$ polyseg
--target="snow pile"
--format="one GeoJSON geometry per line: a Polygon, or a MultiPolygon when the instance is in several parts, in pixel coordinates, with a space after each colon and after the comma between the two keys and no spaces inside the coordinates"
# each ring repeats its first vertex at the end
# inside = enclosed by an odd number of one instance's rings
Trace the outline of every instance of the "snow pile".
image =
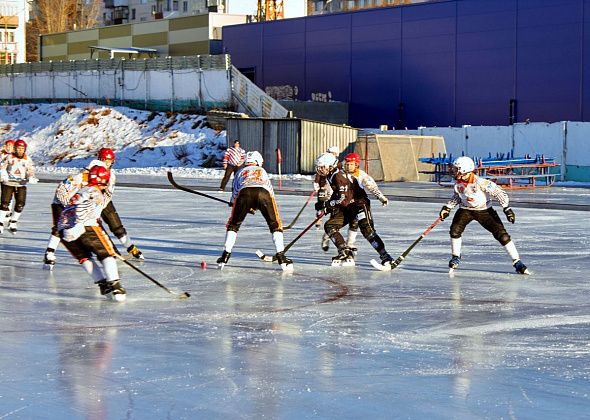
{"type": "Polygon", "coordinates": [[[83,103],[59,104],[32,104],[0,107],[0,140],[23,138],[29,145],[27,152],[38,167],[50,172],[58,172],[62,169],[83,167],[94,158],[101,147],[111,147],[117,154],[116,169],[134,168],[136,174],[140,168],[152,173],[154,168],[179,167],[188,168],[219,167],[226,145],[225,131],[218,132],[208,127],[206,116],[145,111],[121,107],[112,107],[83,103]]]}

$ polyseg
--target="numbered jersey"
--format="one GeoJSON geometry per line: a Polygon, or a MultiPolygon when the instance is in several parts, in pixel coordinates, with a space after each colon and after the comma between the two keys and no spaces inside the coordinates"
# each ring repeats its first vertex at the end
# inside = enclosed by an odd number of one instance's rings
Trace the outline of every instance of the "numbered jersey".
{"type": "Polygon", "coordinates": [[[446,205],[451,209],[459,205],[461,208],[473,210],[484,210],[492,206],[492,198],[496,198],[502,207],[507,207],[509,203],[509,198],[505,191],[495,183],[487,179],[472,174],[467,182],[457,181],[454,187],[454,193],[453,197],[446,205]]]}
{"type": "Polygon", "coordinates": [[[17,187],[26,185],[31,178],[34,178],[35,172],[33,162],[26,154],[19,158],[14,153],[7,155],[1,163],[2,178],[6,180],[3,182],[5,185],[17,187]]]}
{"type": "Polygon", "coordinates": [[[252,187],[258,187],[266,189],[274,199],[274,192],[268,174],[262,167],[251,165],[243,168],[236,173],[233,185],[231,202],[234,203],[241,189],[252,187]]]}
{"type": "Polygon", "coordinates": [[[69,242],[74,240],[83,234],[86,226],[97,226],[99,223],[100,216],[104,208],[109,203],[104,193],[95,186],[86,186],[77,191],[71,199],[69,204],[65,207],[58,221],[58,230],[62,232],[63,239],[69,242]]]}

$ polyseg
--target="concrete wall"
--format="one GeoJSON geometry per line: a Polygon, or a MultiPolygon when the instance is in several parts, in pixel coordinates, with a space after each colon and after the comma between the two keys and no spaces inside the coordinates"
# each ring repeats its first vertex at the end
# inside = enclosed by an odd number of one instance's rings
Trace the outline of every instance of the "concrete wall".
{"type": "Polygon", "coordinates": [[[190,111],[200,111],[216,108],[229,109],[232,103],[231,80],[228,57],[222,56],[193,57],[141,60],[99,60],[77,61],[65,63],[36,63],[29,65],[4,66],[0,68],[0,99],[7,103],[61,101],[88,101],[121,105],[153,110],[190,111]],[[85,66],[91,66],[95,69],[84,70],[85,66]]]}

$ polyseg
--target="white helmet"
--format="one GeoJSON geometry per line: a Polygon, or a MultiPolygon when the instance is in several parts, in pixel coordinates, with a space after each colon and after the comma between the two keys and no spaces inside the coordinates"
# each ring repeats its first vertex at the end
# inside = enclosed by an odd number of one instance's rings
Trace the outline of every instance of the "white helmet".
{"type": "Polygon", "coordinates": [[[327,150],[328,153],[331,153],[337,156],[340,154],[340,150],[339,147],[334,145],[335,146],[330,146],[327,150]]]}
{"type": "Polygon", "coordinates": [[[254,164],[258,166],[262,167],[263,163],[263,158],[261,154],[257,151],[253,151],[246,153],[246,164],[254,164]]]}
{"type": "Polygon", "coordinates": [[[96,159],[94,159],[87,165],[86,169],[89,170],[94,166],[100,166],[106,168],[106,165],[104,161],[96,159]]]}
{"type": "Polygon", "coordinates": [[[315,164],[316,168],[316,172],[320,175],[326,176],[333,171],[333,169],[337,167],[338,161],[336,157],[331,153],[327,152],[319,156],[316,160],[315,164]]]}
{"type": "Polygon", "coordinates": [[[453,165],[457,174],[464,175],[474,171],[475,169],[475,163],[471,158],[466,156],[462,156],[454,160],[453,165]]]}

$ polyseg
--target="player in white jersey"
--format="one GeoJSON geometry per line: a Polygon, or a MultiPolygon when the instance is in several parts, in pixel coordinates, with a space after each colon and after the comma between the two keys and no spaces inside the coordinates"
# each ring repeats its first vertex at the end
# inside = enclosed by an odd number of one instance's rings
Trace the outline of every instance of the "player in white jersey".
{"type": "Polygon", "coordinates": [[[278,262],[284,270],[289,271],[293,269],[293,262],[285,256],[284,249],[283,228],[274,196],[274,192],[267,173],[262,167],[263,159],[258,151],[247,152],[244,168],[237,172],[233,183],[231,203],[232,210],[226,226],[226,234],[224,248],[222,255],[217,261],[221,269],[228,262],[241,225],[248,213],[254,214],[258,209],[265,219],[273,238],[278,262]]]}
{"type": "MultiPolygon", "coordinates": [[[[1,169],[4,162],[14,151],[14,146],[15,140],[9,139],[4,142],[4,144],[1,151],[0,149],[0,167],[1,169]]],[[[9,211],[6,215],[5,219],[1,221],[4,225],[8,225],[13,211],[14,205],[14,200],[11,200],[11,202],[9,205],[9,211]]]]}
{"type": "Polygon", "coordinates": [[[76,192],[61,214],[58,223],[58,230],[65,247],[79,262],[99,287],[101,294],[118,301],[125,301],[126,291],[121,285],[115,257],[116,251],[109,237],[100,224],[100,216],[107,204],[108,199],[106,191],[110,176],[110,170],[100,165],[96,165],[89,169],[87,185],[76,192]],[[102,265],[102,270],[93,257],[93,253],[102,265]]]}
{"type": "MultiPolygon", "coordinates": [[[[57,222],[65,206],[67,206],[72,196],[81,188],[87,185],[88,179],[88,172],[90,167],[97,165],[110,169],[114,160],[114,153],[111,149],[105,148],[101,148],[98,154],[98,160],[93,160],[88,166],[79,173],[68,177],[60,183],[56,189],[54,199],[51,205],[53,221],[50,237],[47,246],[44,259],[45,269],[52,269],[56,262],[55,252],[60,242],[60,238],[57,228],[57,222]]],[[[115,174],[111,172],[108,185],[105,190],[106,202],[105,208],[102,213],[102,219],[108,224],[109,228],[131,255],[139,259],[144,259],[143,255],[139,249],[132,243],[124,227],[112,202],[112,198],[116,180],[115,174]]]]}
{"type": "Polygon", "coordinates": [[[26,154],[27,143],[22,139],[16,141],[14,145],[14,152],[6,157],[2,162],[0,168],[1,195],[0,198],[0,234],[3,233],[5,220],[7,215],[10,211],[10,203],[14,196],[14,210],[10,218],[9,227],[10,232],[16,235],[17,229],[17,223],[21,215],[26,203],[27,183],[35,184],[39,181],[35,176],[34,165],[32,161],[26,154]]]}
{"type": "Polygon", "coordinates": [[[442,220],[446,219],[454,207],[460,206],[455,214],[450,229],[452,259],[449,262],[449,268],[453,270],[458,267],[461,257],[462,235],[467,225],[474,220],[493,235],[496,240],[501,244],[512,259],[515,270],[522,274],[529,274],[527,267],[522,263],[518,252],[497,213],[492,206],[492,198],[496,198],[502,207],[507,219],[511,223],[515,223],[515,213],[509,206],[509,198],[505,191],[492,181],[475,175],[475,163],[470,157],[459,157],[452,163],[452,172],[455,179],[454,192],[452,199],[445,204],[440,211],[439,215],[442,220]]]}

